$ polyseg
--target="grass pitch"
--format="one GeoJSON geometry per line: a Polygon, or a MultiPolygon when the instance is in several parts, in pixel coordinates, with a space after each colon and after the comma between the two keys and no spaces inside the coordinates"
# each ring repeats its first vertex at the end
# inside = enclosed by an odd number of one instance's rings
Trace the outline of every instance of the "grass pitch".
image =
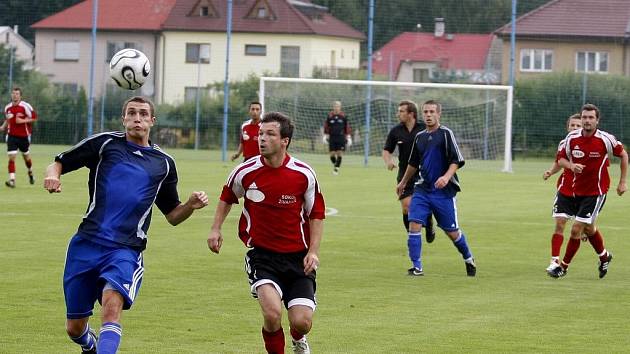
{"type": "MultiPolygon", "coordinates": [[[[326,219],[318,273],[318,306],[309,340],[313,353],[480,353],[497,352],[566,353],[626,352],[630,346],[628,311],[630,261],[626,251],[630,246],[626,231],[630,195],[619,198],[613,190],[598,221],[608,247],[615,255],[608,276],[600,281],[597,274],[597,259],[590,245],[584,242],[565,279],[554,280],[545,275],[553,226],[550,210],[555,191],[555,181],[542,182],[541,174],[551,161],[515,161],[513,174],[500,173],[500,164],[471,161],[460,171],[463,191],[458,197],[459,219],[478,264],[477,278],[467,278],[461,257],[446,236],[440,233],[433,244],[422,244],[426,276],[414,278],[405,275],[409,266],[399,204],[394,195],[395,173],[383,168],[380,159],[374,158],[366,169],[360,157],[346,157],[339,176],[333,176],[326,156],[296,156],[315,167],[328,206],[339,211],[326,219]]],[[[236,236],[236,222],[241,209],[235,206],[223,229],[225,241],[220,255],[211,254],[205,243],[219,192],[233,164],[221,162],[218,152],[171,150],[178,166],[180,198],[185,199],[192,190],[206,190],[212,203],[178,227],[170,226],[155,207],[145,259],[145,273],[142,287],[133,309],[123,314],[123,338],[119,353],[264,353],[260,330],[262,320],[257,302],[250,297],[243,265],[244,246],[236,236]]],[[[61,282],[65,251],[87,205],[87,169],[63,176],[63,193],[49,196],[41,186],[44,168],[64,146],[33,146],[37,185],[28,185],[22,161],[18,161],[18,186],[13,191],[3,186],[0,190],[1,250],[0,266],[0,353],[72,353],[81,351],[67,337],[64,329],[65,311],[61,282]]],[[[90,325],[99,328],[98,306],[90,325]]],[[[614,187],[617,181],[618,165],[611,166],[614,187]]]]}

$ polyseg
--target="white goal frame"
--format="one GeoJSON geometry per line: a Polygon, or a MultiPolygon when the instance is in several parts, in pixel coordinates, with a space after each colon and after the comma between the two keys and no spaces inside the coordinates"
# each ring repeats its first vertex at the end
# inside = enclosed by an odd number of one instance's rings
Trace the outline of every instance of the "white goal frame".
{"type": "MultiPolygon", "coordinates": [[[[503,172],[512,172],[512,123],[513,101],[513,87],[506,85],[486,85],[464,84],[430,83],[397,82],[389,81],[342,80],[330,79],[317,79],[297,78],[275,77],[260,77],[259,88],[259,98],[264,110],[265,104],[265,82],[310,83],[339,84],[347,85],[374,86],[400,86],[409,87],[432,88],[465,89],[505,91],[507,95],[506,107],[504,147],[504,155],[503,172]]],[[[366,144],[369,144],[370,133],[369,129],[365,133],[366,144]]],[[[370,124],[369,108],[366,115],[366,127],[370,124]]],[[[367,89],[367,102],[371,101],[371,90],[367,89]]],[[[366,148],[364,159],[366,166],[368,159],[368,151],[366,148]]]]}

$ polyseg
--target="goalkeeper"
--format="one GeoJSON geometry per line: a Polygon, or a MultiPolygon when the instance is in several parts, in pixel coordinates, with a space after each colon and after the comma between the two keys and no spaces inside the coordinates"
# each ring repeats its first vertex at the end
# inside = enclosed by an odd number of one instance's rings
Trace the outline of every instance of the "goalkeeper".
{"type": "Polygon", "coordinates": [[[351,132],[351,128],[346,115],[341,109],[341,102],[336,100],[333,104],[333,110],[328,115],[324,123],[324,129],[323,142],[329,145],[330,159],[333,166],[333,174],[336,175],[339,173],[339,169],[341,165],[343,153],[347,147],[352,146],[351,132]]]}

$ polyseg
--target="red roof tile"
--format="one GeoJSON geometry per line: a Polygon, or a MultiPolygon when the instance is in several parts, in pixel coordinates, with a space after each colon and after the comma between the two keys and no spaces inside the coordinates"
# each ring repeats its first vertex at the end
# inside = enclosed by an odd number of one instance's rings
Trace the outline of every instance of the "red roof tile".
{"type": "MultiPolygon", "coordinates": [[[[100,0],[99,4],[97,24],[99,30],[138,30],[155,31],[160,30],[162,24],[168,15],[176,0],[100,0]]],[[[91,29],[92,25],[92,12],[93,4],[92,0],[86,0],[46,18],[30,26],[36,29],[91,29]]]]}
{"type": "MultiPolygon", "coordinates": [[[[327,13],[323,14],[320,20],[314,21],[289,4],[287,0],[267,0],[276,19],[272,20],[246,18],[247,14],[258,0],[241,0],[233,3],[233,13],[232,32],[264,33],[311,34],[359,39],[366,38],[363,33],[327,13]]],[[[226,22],[227,6],[226,1],[212,0],[212,4],[220,17],[187,17],[199,0],[178,0],[163,26],[163,29],[194,31],[226,32],[226,22]]]]}
{"type": "MultiPolygon", "coordinates": [[[[516,36],[543,36],[596,37],[622,38],[630,35],[630,0],[554,0],[516,19],[516,36]]],[[[509,35],[512,26],[508,24],[495,31],[500,35],[509,35]]]]}
{"type": "Polygon", "coordinates": [[[389,74],[390,54],[392,58],[392,68],[396,74],[401,63],[405,61],[426,62],[436,62],[441,69],[453,69],[480,70],[484,69],[487,56],[493,38],[493,34],[467,34],[461,33],[436,37],[431,33],[404,32],[393,39],[377,51],[374,56],[373,67],[374,73],[385,75],[389,74]],[[447,38],[452,35],[452,39],[447,38]]]}

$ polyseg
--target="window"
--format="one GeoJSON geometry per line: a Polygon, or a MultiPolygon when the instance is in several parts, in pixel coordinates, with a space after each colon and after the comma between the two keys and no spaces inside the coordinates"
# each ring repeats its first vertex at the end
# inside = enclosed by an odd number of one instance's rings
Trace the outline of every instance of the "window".
{"type": "Polygon", "coordinates": [[[114,54],[123,49],[127,48],[136,49],[142,51],[142,43],[129,42],[113,41],[108,41],[107,44],[106,62],[109,63],[114,54]]]}
{"type": "Polygon", "coordinates": [[[76,98],[79,90],[79,87],[77,83],[54,83],[54,85],[57,90],[65,95],[68,95],[76,98]]]}
{"type": "Polygon", "coordinates": [[[204,87],[185,87],[185,96],[184,98],[185,102],[195,102],[196,100],[197,91],[199,90],[200,94],[200,100],[202,100],[208,97],[208,88],[204,87]]]}
{"type": "Polygon", "coordinates": [[[266,18],[267,16],[267,12],[265,7],[259,7],[257,10],[256,18],[266,18]]]}
{"type": "Polygon", "coordinates": [[[429,69],[413,69],[413,82],[429,82],[429,69]]]}
{"type": "Polygon", "coordinates": [[[210,44],[190,43],[186,43],[186,63],[197,63],[197,62],[206,64],[210,63],[210,44]]]}
{"type": "Polygon", "coordinates": [[[609,65],[609,57],[607,52],[577,52],[576,57],[576,72],[588,72],[607,73],[609,65]]]}
{"type": "Polygon", "coordinates": [[[207,17],[209,14],[209,10],[208,6],[201,6],[200,9],[200,16],[205,17],[207,17]]]}
{"type": "Polygon", "coordinates": [[[267,52],[267,50],[266,45],[245,45],[245,55],[250,56],[266,56],[267,52]]]}
{"type": "Polygon", "coordinates": [[[520,70],[527,72],[545,72],[552,71],[553,52],[552,50],[538,49],[521,49],[521,63],[520,70]]]}
{"type": "Polygon", "coordinates": [[[80,53],[80,45],[79,41],[55,41],[55,46],[54,61],[78,61],[80,53]]]}
{"type": "Polygon", "coordinates": [[[281,59],[280,72],[282,76],[287,77],[299,77],[299,69],[300,57],[299,59],[300,51],[300,47],[296,46],[281,46],[281,59]]]}

